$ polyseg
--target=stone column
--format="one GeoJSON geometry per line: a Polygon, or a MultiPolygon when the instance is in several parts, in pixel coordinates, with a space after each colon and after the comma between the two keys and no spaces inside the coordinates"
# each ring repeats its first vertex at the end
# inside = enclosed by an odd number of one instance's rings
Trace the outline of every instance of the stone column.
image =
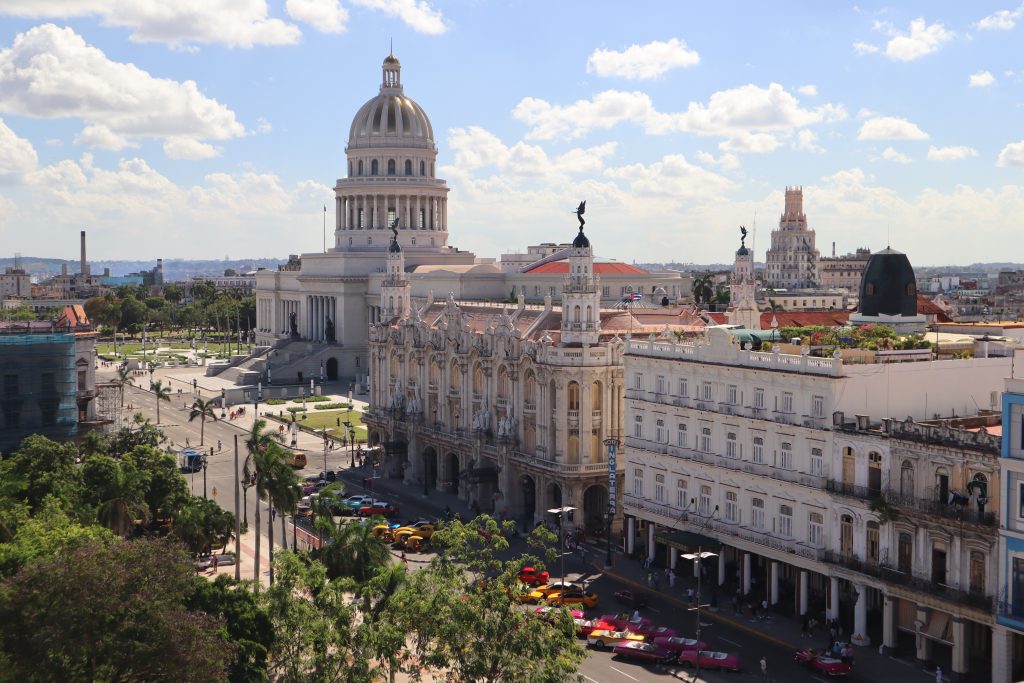
{"type": "Polygon", "coordinates": [[[447,220],[447,197],[442,200],[442,209],[441,224],[442,230],[446,231],[448,227],[447,220]]]}
{"type": "Polygon", "coordinates": [[[959,681],[966,680],[966,675],[968,671],[968,667],[966,623],[962,619],[954,618],[952,624],[952,638],[953,642],[952,651],[952,663],[953,681],[959,681]]]}
{"type": "Polygon", "coordinates": [[[799,613],[801,616],[806,615],[808,611],[809,575],[808,570],[800,570],[799,583],[799,613]]]}
{"type": "Polygon", "coordinates": [[[717,559],[717,576],[718,586],[724,585],[726,578],[726,563],[724,559],[724,546],[723,546],[717,559]]]}
{"type": "Polygon", "coordinates": [[[883,596],[883,643],[887,649],[897,648],[898,638],[896,611],[896,604],[897,598],[887,595],[883,596]]]}
{"type": "Polygon", "coordinates": [[[591,437],[593,420],[592,415],[592,407],[591,386],[588,381],[581,381],[580,388],[580,399],[579,406],[580,410],[579,425],[579,454],[578,464],[590,463],[592,459],[591,447],[592,435],[591,437]]]}
{"type": "Polygon", "coordinates": [[[778,561],[772,561],[770,564],[770,605],[776,605],[778,602],[779,578],[779,573],[780,567],[778,561]]]}
{"type": "Polygon", "coordinates": [[[992,630],[992,683],[1011,683],[1012,679],[1013,663],[1012,630],[1000,625],[993,625],[992,630]]]}
{"type": "Polygon", "coordinates": [[[836,577],[829,577],[830,584],[829,587],[829,607],[827,611],[827,619],[837,619],[839,614],[839,579],[836,577]]]}
{"type": "Polygon", "coordinates": [[[750,593],[751,587],[751,562],[752,558],[751,554],[745,552],[743,555],[743,565],[742,580],[743,594],[746,595],[750,593]]]}
{"type": "Polygon", "coordinates": [[[652,522],[648,521],[647,527],[648,531],[647,538],[647,554],[649,561],[654,561],[656,553],[655,538],[655,529],[656,525],[652,522]]]}
{"type": "Polygon", "coordinates": [[[930,662],[932,654],[932,644],[930,639],[924,635],[922,631],[928,622],[929,610],[926,606],[918,605],[915,620],[915,627],[918,631],[916,635],[916,657],[919,662],[924,663],[930,662]]]}
{"type": "Polygon", "coordinates": [[[414,206],[415,214],[413,224],[414,229],[422,229],[420,223],[421,199],[421,195],[416,195],[415,198],[415,208],[414,206]]]}
{"type": "Polygon", "coordinates": [[[669,565],[673,570],[676,568],[679,554],[678,549],[674,547],[670,547],[669,556],[669,565]]]}
{"type": "Polygon", "coordinates": [[[850,641],[857,645],[865,646],[870,645],[870,639],[867,635],[866,630],[867,626],[866,622],[867,616],[867,597],[866,592],[868,588],[864,585],[854,585],[857,596],[855,606],[855,611],[854,632],[850,641]]]}
{"type": "Polygon", "coordinates": [[[632,555],[634,551],[635,547],[636,517],[628,516],[627,519],[626,546],[626,551],[627,555],[632,555]]]}
{"type": "Polygon", "coordinates": [[[404,199],[405,209],[405,229],[412,229],[413,225],[411,221],[411,216],[412,212],[411,205],[411,197],[405,195],[404,199]]]}
{"type": "Polygon", "coordinates": [[[373,196],[373,201],[371,223],[369,227],[372,229],[376,229],[379,225],[378,218],[379,220],[377,195],[376,192],[373,196]]]}

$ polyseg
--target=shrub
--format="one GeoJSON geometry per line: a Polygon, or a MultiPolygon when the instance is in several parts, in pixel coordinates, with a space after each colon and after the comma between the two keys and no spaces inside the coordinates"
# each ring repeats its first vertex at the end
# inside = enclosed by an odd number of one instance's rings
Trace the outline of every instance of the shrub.
{"type": "Polygon", "coordinates": [[[317,410],[345,409],[351,409],[353,404],[345,403],[328,403],[326,404],[313,406],[317,410]]]}
{"type": "MultiPolygon", "coordinates": [[[[305,398],[305,402],[321,402],[330,400],[330,396],[311,396],[305,398]]],[[[295,403],[299,403],[303,402],[303,398],[300,397],[291,399],[291,401],[295,403]]]]}
{"type": "Polygon", "coordinates": [[[270,399],[264,402],[268,405],[282,405],[288,402],[284,399],[270,399]]]}
{"type": "Polygon", "coordinates": [[[289,407],[285,410],[292,413],[302,413],[307,412],[306,408],[299,406],[289,407]]]}

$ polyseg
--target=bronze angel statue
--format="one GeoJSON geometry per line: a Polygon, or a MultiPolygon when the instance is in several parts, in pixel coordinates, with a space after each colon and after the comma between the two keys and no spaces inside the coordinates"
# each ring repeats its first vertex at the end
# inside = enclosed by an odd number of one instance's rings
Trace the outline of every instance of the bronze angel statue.
{"type": "Polygon", "coordinates": [[[578,207],[575,212],[577,216],[580,223],[579,229],[582,232],[585,222],[583,215],[585,211],[586,205],[586,200],[581,201],[578,207]]]}
{"type": "Polygon", "coordinates": [[[396,216],[391,225],[390,229],[393,233],[395,241],[397,240],[398,232],[399,218],[396,216]]]}

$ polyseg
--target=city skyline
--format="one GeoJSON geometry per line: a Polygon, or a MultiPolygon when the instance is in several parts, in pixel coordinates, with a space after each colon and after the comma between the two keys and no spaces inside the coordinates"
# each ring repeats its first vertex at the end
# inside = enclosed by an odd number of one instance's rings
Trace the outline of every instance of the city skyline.
{"type": "Polygon", "coordinates": [[[542,241],[567,241],[573,232],[572,207],[585,197],[596,252],[624,260],[727,263],[737,243],[737,225],[757,226],[754,245],[761,261],[789,184],[805,187],[805,209],[823,254],[893,245],[919,266],[1014,260],[1001,245],[1012,241],[1013,219],[1023,208],[1024,133],[1018,123],[1024,74],[1010,56],[1024,8],[997,1],[969,7],[915,3],[896,9],[873,4],[834,9],[749,6],[743,23],[734,27],[730,9],[661,7],[657,13],[616,14],[601,8],[478,5],[463,3],[309,0],[250,4],[231,10],[216,3],[158,14],[147,4],[47,2],[13,2],[0,9],[0,228],[9,252],[73,258],[77,230],[89,230],[92,254],[105,258],[194,258],[211,252],[241,258],[320,250],[324,204],[331,229],[334,180],[344,174],[344,150],[352,114],[376,92],[392,35],[407,94],[421,104],[432,121],[439,150],[438,173],[449,182],[452,244],[487,257],[542,241]]]}

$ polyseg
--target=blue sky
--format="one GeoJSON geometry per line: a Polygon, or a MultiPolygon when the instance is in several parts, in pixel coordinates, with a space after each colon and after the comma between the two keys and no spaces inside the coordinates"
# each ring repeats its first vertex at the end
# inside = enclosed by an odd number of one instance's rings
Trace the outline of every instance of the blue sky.
{"type": "Polygon", "coordinates": [[[381,62],[393,38],[406,92],[423,106],[432,120],[439,149],[439,174],[449,179],[452,244],[490,257],[540,241],[568,240],[574,232],[573,206],[588,199],[588,233],[601,255],[640,261],[729,261],[740,224],[756,224],[759,259],[781,210],[784,186],[804,185],[806,212],[822,252],[884,247],[888,240],[919,265],[1021,260],[1017,223],[1024,212],[1024,6],[1006,2],[865,4],[809,3],[583,3],[386,0],[4,0],[0,5],[0,239],[3,253],[75,257],[78,229],[88,229],[94,258],[255,257],[319,250],[323,207],[344,167],[344,149],[352,114],[378,90],[381,62]]]}

